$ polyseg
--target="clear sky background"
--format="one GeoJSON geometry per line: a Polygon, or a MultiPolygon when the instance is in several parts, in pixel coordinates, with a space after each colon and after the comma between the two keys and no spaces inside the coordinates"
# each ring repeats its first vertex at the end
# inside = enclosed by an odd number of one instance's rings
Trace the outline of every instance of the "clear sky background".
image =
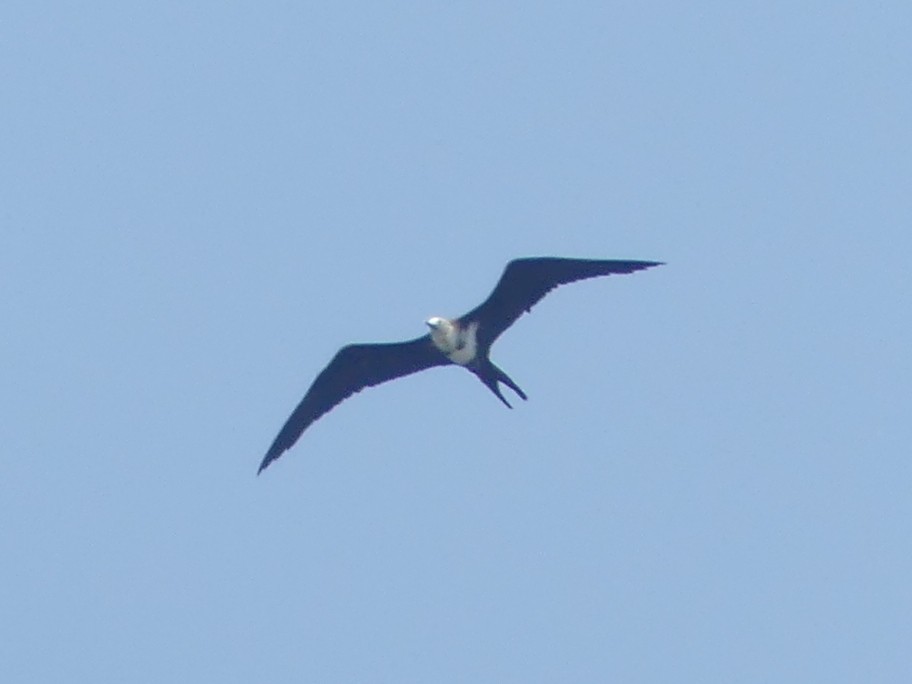
{"type": "Polygon", "coordinates": [[[10,682],[908,682],[912,676],[912,277],[912,10],[908,2],[268,3],[11,2],[0,8],[0,389],[0,681],[10,682]],[[562,287],[500,340],[492,356],[531,396],[509,412],[473,377],[459,369],[438,369],[364,392],[327,415],[259,479],[255,469],[272,439],[317,372],[345,342],[411,339],[429,315],[460,315],[486,296],[509,258],[534,255],[656,259],[666,267],[562,287]]]}

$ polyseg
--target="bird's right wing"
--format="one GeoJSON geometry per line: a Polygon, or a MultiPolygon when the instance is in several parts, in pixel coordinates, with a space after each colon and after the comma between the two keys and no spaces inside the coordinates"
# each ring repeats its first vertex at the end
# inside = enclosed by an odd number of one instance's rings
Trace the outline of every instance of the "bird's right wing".
{"type": "Polygon", "coordinates": [[[343,347],[316,379],[277,435],[259,467],[258,474],[295,443],[303,432],[315,421],[351,395],[367,387],[376,385],[432,367],[452,363],[435,348],[428,334],[410,341],[399,343],[369,344],[356,344],[343,347]]]}
{"type": "Polygon", "coordinates": [[[509,262],[493,291],[484,302],[460,319],[465,322],[476,320],[483,322],[477,332],[480,342],[490,344],[523,314],[527,312],[549,292],[558,286],[585,279],[613,274],[626,274],[658,265],[662,262],[627,260],[600,260],[545,257],[517,259],[509,262]]]}

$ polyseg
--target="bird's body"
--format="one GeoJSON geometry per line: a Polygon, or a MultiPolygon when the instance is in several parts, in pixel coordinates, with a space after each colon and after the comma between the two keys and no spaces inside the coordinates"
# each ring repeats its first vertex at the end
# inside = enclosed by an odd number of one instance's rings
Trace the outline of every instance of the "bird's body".
{"type": "Polygon", "coordinates": [[[437,349],[453,363],[464,366],[470,365],[477,355],[477,336],[478,322],[472,322],[464,326],[457,320],[451,320],[436,316],[430,318],[426,323],[431,330],[430,335],[431,341],[437,349]]]}
{"type": "Polygon", "coordinates": [[[502,382],[524,400],[528,397],[508,375],[490,361],[490,347],[504,331],[556,286],[579,280],[612,274],[630,273],[662,264],[660,262],[620,260],[593,260],[541,257],[514,260],[509,263],[493,291],[483,303],[460,318],[450,319],[435,316],[428,319],[429,334],[402,343],[359,344],[343,347],[317,378],[278,434],[259,467],[260,472],[294,444],[307,427],[346,398],[365,388],[436,366],[455,364],[466,368],[478,377],[508,408],[512,408],[498,386],[502,382]]]}

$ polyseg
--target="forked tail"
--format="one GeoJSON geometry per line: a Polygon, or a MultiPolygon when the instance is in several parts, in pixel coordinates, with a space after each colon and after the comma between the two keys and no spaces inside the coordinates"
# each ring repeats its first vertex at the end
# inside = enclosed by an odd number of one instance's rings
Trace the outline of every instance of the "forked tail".
{"type": "Polygon", "coordinates": [[[491,362],[487,361],[481,369],[475,372],[479,379],[509,408],[513,408],[502,394],[498,383],[502,382],[524,400],[527,400],[527,396],[519,386],[503,371],[491,362]]]}

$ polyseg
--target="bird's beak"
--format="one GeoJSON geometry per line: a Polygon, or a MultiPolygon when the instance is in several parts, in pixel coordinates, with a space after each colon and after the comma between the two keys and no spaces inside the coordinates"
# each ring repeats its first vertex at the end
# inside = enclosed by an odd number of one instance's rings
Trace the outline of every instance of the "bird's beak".
{"type": "Polygon", "coordinates": [[[431,329],[436,329],[436,325],[430,322],[431,321],[426,321],[425,324],[431,329]]]}

